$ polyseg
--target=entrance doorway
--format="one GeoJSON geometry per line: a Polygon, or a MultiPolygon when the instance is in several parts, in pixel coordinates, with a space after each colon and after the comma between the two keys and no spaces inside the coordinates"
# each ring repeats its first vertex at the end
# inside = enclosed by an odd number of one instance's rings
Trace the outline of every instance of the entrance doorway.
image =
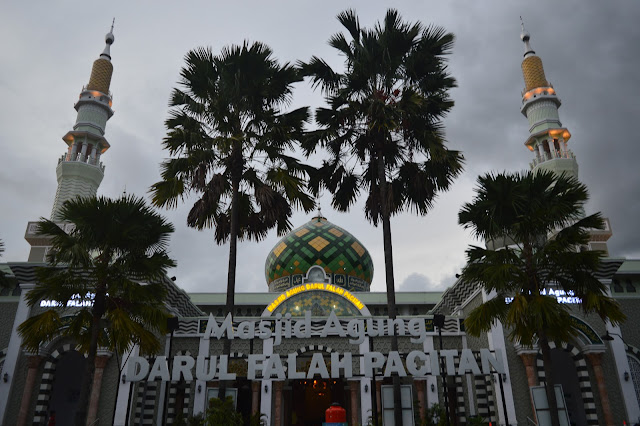
{"type": "Polygon", "coordinates": [[[290,398],[286,398],[287,402],[284,408],[284,424],[295,426],[321,426],[325,419],[325,411],[335,402],[339,403],[343,408],[349,410],[347,402],[348,391],[345,388],[346,382],[341,379],[323,379],[317,378],[302,380],[290,381],[290,398]]]}
{"type": "Polygon", "coordinates": [[[551,354],[552,374],[556,384],[561,384],[571,425],[582,426],[586,426],[587,423],[582,395],[576,367],[571,353],[563,349],[556,348],[551,350],[551,354]]]}
{"type": "Polygon", "coordinates": [[[74,349],[63,354],[57,363],[55,371],[55,377],[52,387],[52,392],[49,404],[49,409],[48,416],[55,411],[56,415],[56,424],[61,425],[71,425],[75,423],[75,417],[77,410],[77,405],[80,395],[82,381],[85,369],[86,359],[74,349]]]}

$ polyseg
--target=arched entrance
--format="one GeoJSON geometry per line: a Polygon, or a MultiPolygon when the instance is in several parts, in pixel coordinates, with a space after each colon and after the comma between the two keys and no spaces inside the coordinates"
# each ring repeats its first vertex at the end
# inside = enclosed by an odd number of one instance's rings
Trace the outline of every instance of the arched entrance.
{"type": "MultiPolygon", "coordinates": [[[[284,424],[295,426],[321,426],[325,419],[325,412],[335,401],[349,412],[350,408],[349,399],[349,386],[346,380],[339,378],[323,379],[317,376],[312,379],[290,380],[285,382],[283,395],[284,403],[284,424]]],[[[301,347],[297,352],[297,371],[308,371],[311,360],[314,353],[322,353],[326,366],[330,368],[330,355],[333,349],[323,345],[311,345],[306,347],[301,347]]]]}
{"type": "MultiPolygon", "coordinates": [[[[564,342],[561,347],[556,348],[555,342],[549,342],[552,356],[552,370],[556,383],[562,385],[571,421],[576,425],[595,425],[599,424],[590,378],[585,357],[576,346],[564,342]]],[[[537,362],[538,381],[542,386],[545,382],[545,375],[542,354],[538,351],[537,362]]]]}
{"type": "Polygon", "coordinates": [[[285,424],[297,426],[320,426],[324,423],[326,409],[330,407],[333,402],[338,402],[343,408],[348,408],[346,384],[344,380],[340,379],[323,379],[318,378],[311,380],[312,379],[290,381],[291,393],[290,399],[291,403],[290,409],[285,411],[285,424]]]}
{"type": "Polygon", "coordinates": [[[54,379],[51,390],[51,396],[49,402],[49,414],[55,411],[56,415],[56,424],[65,425],[69,425],[74,424],[77,409],[77,405],[80,395],[83,376],[86,361],[84,356],[74,350],[70,350],[63,354],[59,359],[56,366],[54,379]]]}
{"type": "Polygon", "coordinates": [[[562,385],[565,400],[571,424],[578,426],[586,426],[587,424],[584,408],[584,402],[581,393],[579,380],[575,364],[573,358],[570,353],[562,349],[555,348],[551,350],[551,354],[552,374],[556,384],[562,385]]]}

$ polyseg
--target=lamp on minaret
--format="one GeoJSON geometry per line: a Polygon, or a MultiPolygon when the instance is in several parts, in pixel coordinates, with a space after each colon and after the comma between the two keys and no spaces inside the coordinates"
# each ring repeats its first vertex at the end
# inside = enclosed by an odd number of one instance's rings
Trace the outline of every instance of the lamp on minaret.
{"type": "MultiPolygon", "coordinates": [[[[521,33],[520,37],[524,44],[525,51],[522,66],[525,88],[522,92],[522,101],[521,112],[529,121],[529,136],[525,142],[525,146],[534,154],[534,158],[530,165],[533,171],[542,170],[548,170],[558,174],[566,174],[573,177],[578,178],[578,164],[575,156],[567,144],[571,136],[569,130],[562,126],[558,111],[561,103],[552,84],[547,81],[541,59],[532,48],[530,44],[530,35],[521,23],[521,33]]],[[[612,234],[609,221],[605,218],[607,230],[591,232],[591,241],[588,249],[601,250],[608,254],[606,242],[612,234]]]]}
{"type": "MultiPolygon", "coordinates": [[[[104,135],[107,121],[113,116],[112,103],[112,96],[109,90],[113,70],[110,48],[115,39],[112,24],[111,29],[105,37],[106,46],[98,59],[94,60],[89,82],[82,90],[74,107],[77,112],[77,119],[72,129],[62,137],[67,146],[67,151],[59,158],[56,173],[58,184],[50,220],[59,221],[61,208],[64,202],[78,197],[94,197],[104,175],[104,167],[101,161],[101,156],[110,146],[104,135]]],[[[47,241],[36,234],[37,226],[36,222],[29,222],[25,238],[32,246],[28,261],[43,261],[46,253],[47,241]]]]}

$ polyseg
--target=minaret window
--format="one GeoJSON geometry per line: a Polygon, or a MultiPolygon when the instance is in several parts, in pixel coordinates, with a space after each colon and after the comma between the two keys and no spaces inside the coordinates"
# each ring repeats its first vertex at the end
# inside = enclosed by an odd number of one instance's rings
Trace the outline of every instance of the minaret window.
{"type": "Polygon", "coordinates": [[[559,139],[553,139],[553,143],[555,150],[556,156],[561,156],[559,155],[561,151],[560,146],[558,140],[559,139]]]}
{"type": "Polygon", "coordinates": [[[546,140],[544,141],[543,142],[543,147],[545,154],[545,160],[551,158],[551,152],[549,146],[549,145],[546,140]]]}

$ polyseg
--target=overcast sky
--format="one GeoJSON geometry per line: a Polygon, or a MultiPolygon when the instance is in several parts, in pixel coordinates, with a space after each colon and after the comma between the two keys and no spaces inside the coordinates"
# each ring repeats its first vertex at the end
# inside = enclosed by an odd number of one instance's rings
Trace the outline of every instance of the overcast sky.
{"type": "MultiPolygon", "coordinates": [[[[95,2],[60,0],[56,1],[2,2],[0,9],[0,161],[0,236],[6,248],[2,261],[26,261],[30,247],[23,237],[27,222],[50,216],[56,189],[55,167],[66,148],[61,138],[73,126],[76,116],[73,106],[83,85],[88,83],[92,63],[100,53],[113,16],[117,17],[112,52],[114,71],[111,87],[114,113],[105,131],[112,148],[102,157],[107,169],[98,193],[118,197],[123,191],[146,196],[149,186],[159,180],[159,164],[166,156],[161,147],[169,93],[176,84],[186,51],[199,46],[210,46],[217,52],[226,45],[259,40],[269,45],[281,61],[305,60],[316,54],[339,68],[343,62],[327,44],[328,37],[342,29],[334,16],[346,8],[355,8],[364,27],[382,18],[388,6],[397,8],[406,19],[439,25],[457,36],[449,67],[459,86],[451,92],[456,105],[445,121],[449,148],[462,150],[466,158],[466,170],[448,193],[442,194],[428,217],[418,217],[408,213],[392,218],[396,287],[402,290],[439,290],[451,284],[465,262],[464,251],[473,239],[457,225],[457,211],[472,198],[476,177],[489,171],[519,171],[527,169],[533,156],[523,144],[528,135],[528,122],[520,112],[523,83],[520,66],[523,53],[519,16],[523,16],[534,49],[543,61],[546,74],[562,101],[560,120],[573,134],[569,144],[579,162],[581,180],[590,188],[589,212],[600,211],[610,219],[614,233],[608,244],[612,257],[640,257],[640,175],[637,124],[640,117],[639,28],[640,2],[587,0],[551,1],[408,1],[404,2],[354,1],[131,1],[95,2]]],[[[195,292],[225,291],[228,246],[215,246],[213,231],[197,231],[186,227],[186,217],[191,201],[165,215],[177,226],[169,247],[179,266],[170,273],[184,290],[195,292]]],[[[354,234],[370,251],[376,268],[372,290],[384,291],[382,231],[365,221],[361,202],[347,215],[331,210],[328,194],[319,199],[325,217],[354,234]]],[[[237,287],[241,291],[267,291],[263,261],[279,239],[273,231],[263,243],[244,242],[239,245],[237,287]]],[[[297,86],[293,106],[319,107],[323,99],[305,83],[297,86]]],[[[292,219],[295,228],[312,217],[299,212],[292,219]]]]}

